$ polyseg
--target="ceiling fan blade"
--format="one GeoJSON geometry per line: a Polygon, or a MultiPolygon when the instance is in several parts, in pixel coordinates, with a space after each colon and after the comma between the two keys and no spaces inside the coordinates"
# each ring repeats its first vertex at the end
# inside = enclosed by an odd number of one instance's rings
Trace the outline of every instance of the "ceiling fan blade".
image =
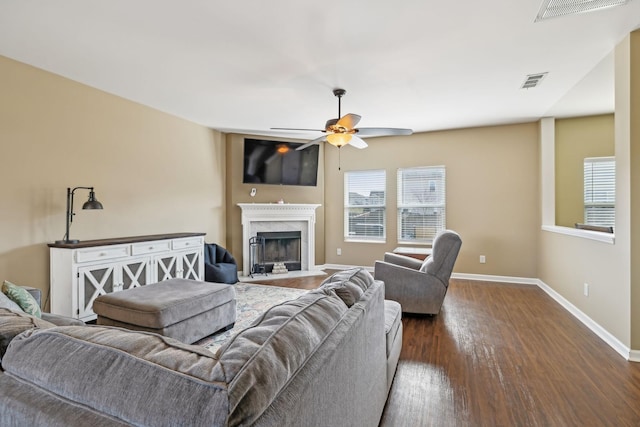
{"type": "Polygon", "coordinates": [[[349,144],[356,148],[361,149],[365,148],[369,145],[366,142],[357,136],[352,134],[349,144]]]}
{"type": "Polygon", "coordinates": [[[323,129],[307,129],[289,128],[271,128],[271,130],[301,130],[313,132],[325,132],[325,130],[323,129]]]}
{"type": "Polygon", "coordinates": [[[318,138],[317,138],[306,143],[296,148],[296,151],[300,151],[303,150],[312,145],[318,144],[326,139],[326,136],[322,136],[318,138]]]}
{"type": "Polygon", "coordinates": [[[358,135],[363,136],[382,136],[405,135],[410,135],[413,133],[413,129],[394,128],[358,128],[358,135]]]}
{"type": "Polygon", "coordinates": [[[343,116],[343,117],[338,120],[337,125],[348,129],[352,129],[357,125],[361,118],[361,116],[354,114],[350,113],[343,116]]]}

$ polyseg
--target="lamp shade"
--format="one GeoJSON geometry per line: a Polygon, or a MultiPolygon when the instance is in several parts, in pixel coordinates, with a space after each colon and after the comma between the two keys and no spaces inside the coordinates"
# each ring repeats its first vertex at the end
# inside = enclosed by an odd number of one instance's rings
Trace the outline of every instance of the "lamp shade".
{"type": "Polygon", "coordinates": [[[92,189],[89,194],[89,197],[87,201],[83,204],[82,209],[103,209],[103,205],[98,201],[97,201],[95,197],[95,193],[92,189]]]}

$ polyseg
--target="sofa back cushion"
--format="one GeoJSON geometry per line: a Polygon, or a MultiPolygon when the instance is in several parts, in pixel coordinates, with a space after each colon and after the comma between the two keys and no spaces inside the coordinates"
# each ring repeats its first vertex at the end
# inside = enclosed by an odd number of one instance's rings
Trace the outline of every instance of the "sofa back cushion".
{"type": "Polygon", "coordinates": [[[203,348],[184,344],[172,339],[153,334],[106,327],[69,326],[27,331],[13,340],[3,359],[5,373],[63,398],[74,401],[133,425],[224,425],[228,408],[226,385],[212,378],[217,361],[213,354],[203,348]]]}
{"type": "Polygon", "coordinates": [[[229,425],[251,425],[266,409],[312,354],[320,347],[327,336],[336,326],[347,310],[347,306],[333,293],[325,293],[321,291],[311,291],[294,300],[288,301],[267,310],[253,325],[234,336],[219,350],[218,380],[228,382],[229,405],[230,405],[229,425]]]}

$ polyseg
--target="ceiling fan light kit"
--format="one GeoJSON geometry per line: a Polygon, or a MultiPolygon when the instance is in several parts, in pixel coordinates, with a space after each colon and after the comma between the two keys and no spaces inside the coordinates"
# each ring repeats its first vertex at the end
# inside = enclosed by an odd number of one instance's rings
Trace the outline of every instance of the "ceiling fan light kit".
{"type": "Polygon", "coordinates": [[[349,144],[350,141],[352,137],[351,134],[347,133],[335,133],[331,134],[329,134],[326,138],[329,143],[339,148],[340,148],[345,145],[349,144]]]}
{"type": "Polygon", "coordinates": [[[373,136],[410,135],[414,132],[410,129],[394,128],[356,128],[362,116],[351,113],[341,116],[341,99],[346,93],[346,89],[336,88],[332,92],[338,99],[338,118],[327,120],[324,129],[277,128],[270,128],[273,130],[317,131],[327,134],[315,139],[295,149],[298,150],[303,150],[309,146],[325,141],[339,148],[348,145],[361,149],[368,146],[366,142],[356,135],[373,136]]]}

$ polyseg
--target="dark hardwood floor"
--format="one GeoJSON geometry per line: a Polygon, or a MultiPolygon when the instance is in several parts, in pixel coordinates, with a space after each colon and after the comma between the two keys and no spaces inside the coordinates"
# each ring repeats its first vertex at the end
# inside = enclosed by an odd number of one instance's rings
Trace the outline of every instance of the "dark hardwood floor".
{"type": "MultiPolygon", "coordinates": [[[[461,280],[452,279],[441,313],[435,317],[403,315],[403,347],[394,382],[380,423],[382,427],[414,426],[640,426],[640,363],[628,362],[540,289],[535,286],[461,280]]],[[[321,276],[295,279],[265,280],[262,284],[313,289],[325,278],[321,276]]]]}

